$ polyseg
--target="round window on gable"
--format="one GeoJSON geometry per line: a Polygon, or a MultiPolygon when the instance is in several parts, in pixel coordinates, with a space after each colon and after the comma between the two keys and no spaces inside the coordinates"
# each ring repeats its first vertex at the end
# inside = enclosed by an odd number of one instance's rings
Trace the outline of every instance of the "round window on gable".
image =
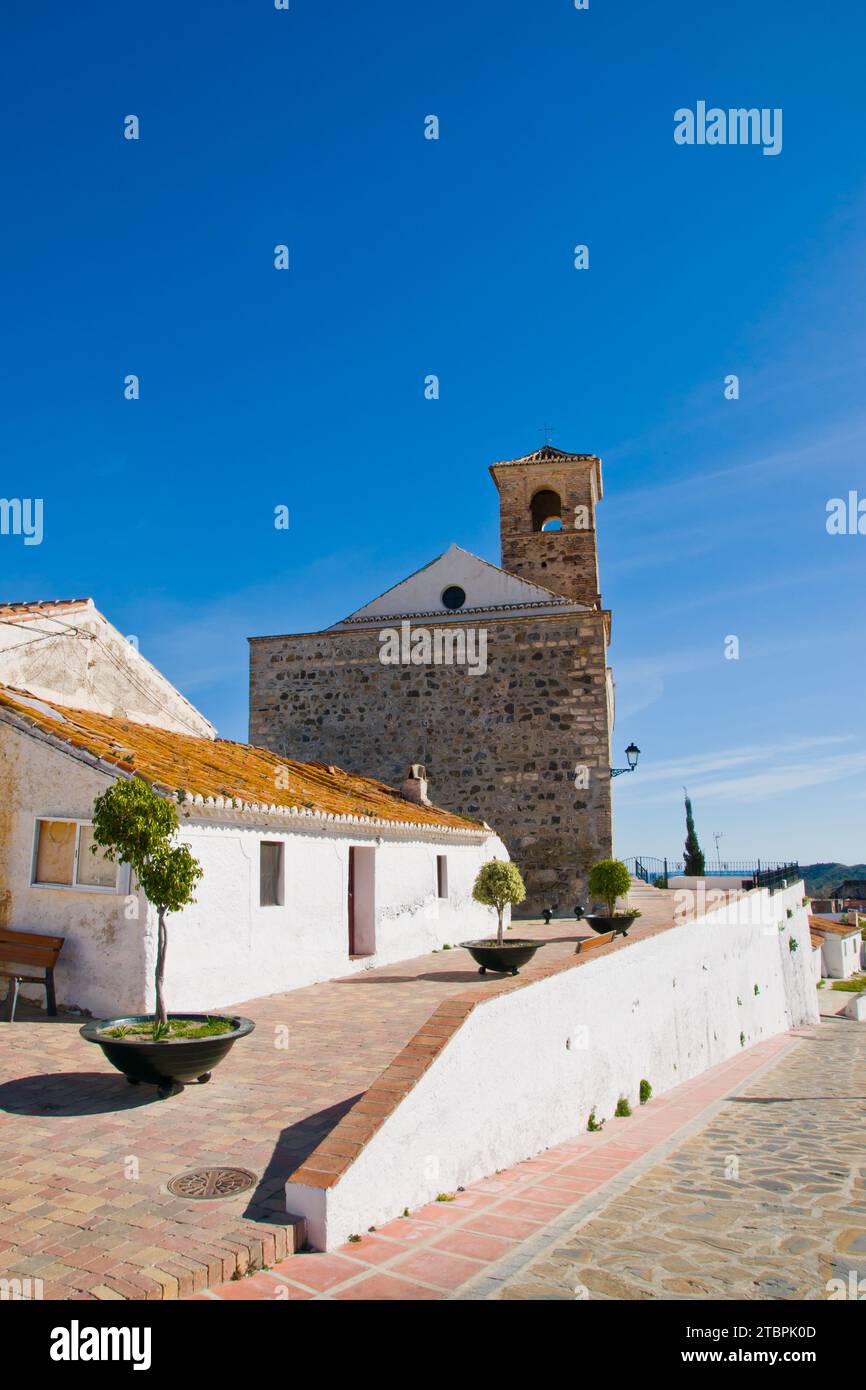
{"type": "Polygon", "coordinates": [[[455,585],[451,585],[444,590],[441,596],[442,604],[448,609],[453,611],[462,608],[466,601],[466,592],[459,586],[455,585]]]}

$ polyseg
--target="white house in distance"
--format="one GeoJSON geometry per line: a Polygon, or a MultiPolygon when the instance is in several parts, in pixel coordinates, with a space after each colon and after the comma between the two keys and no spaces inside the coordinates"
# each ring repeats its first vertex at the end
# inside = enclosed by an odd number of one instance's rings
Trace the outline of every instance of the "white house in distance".
{"type": "MultiPolygon", "coordinates": [[[[491,912],[470,898],[477,869],[489,858],[508,858],[505,847],[487,825],[439,810],[427,801],[423,768],[413,768],[400,791],[329,765],[294,762],[263,749],[216,738],[212,725],[85,600],[67,603],[0,605],[0,800],[4,822],[0,845],[0,927],[65,936],[56,976],[58,1002],[103,1017],[146,1012],[153,1008],[156,920],[127,870],[90,854],[92,801],[116,778],[139,776],[177,802],[181,837],[204,868],[194,904],[168,918],[170,938],[165,994],[172,1010],[203,1011],[421,954],[446,943],[491,932],[491,912]]],[[[42,991],[24,989],[42,1002],[42,991]]]]}
{"type": "Polygon", "coordinates": [[[862,928],[823,915],[809,915],[809,924],[813,947],[819,938],[821,943],[821,973],[824,978],[846,979],[858,973],[861,968],[862,940],[862,928]]]}

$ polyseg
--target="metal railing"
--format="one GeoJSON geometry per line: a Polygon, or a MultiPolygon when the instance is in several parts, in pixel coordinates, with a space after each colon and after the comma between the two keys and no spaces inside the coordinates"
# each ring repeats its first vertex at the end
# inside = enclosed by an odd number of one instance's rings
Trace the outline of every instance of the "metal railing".
{"type": "MultiPolygon", "coordinates": [[[[796,881],[802,877],[798,861],[771,861],[756,859],[752,860],[723,860],[705,864],[704,877],[732,876],[742,878],[749,886],[775,889],[796,881]]],[[[659,880],[684,875],[684,859],[648,856],[631,856],[624,861],[630,872],[648,884],[654,884],[659,880]]]]}

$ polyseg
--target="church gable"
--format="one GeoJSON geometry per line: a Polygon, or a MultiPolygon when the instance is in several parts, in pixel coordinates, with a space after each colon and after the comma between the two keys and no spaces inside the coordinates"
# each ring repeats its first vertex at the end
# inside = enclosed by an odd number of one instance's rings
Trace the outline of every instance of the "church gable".
{"type": "Polygon", "coordinates": [[[338,626],[390,617],[416,615],[449,617],[463,612],[541,608],[557,611],[582,607],[542,586],[515,576],[453,544],[446,552],[343,620],[338,626]]]}

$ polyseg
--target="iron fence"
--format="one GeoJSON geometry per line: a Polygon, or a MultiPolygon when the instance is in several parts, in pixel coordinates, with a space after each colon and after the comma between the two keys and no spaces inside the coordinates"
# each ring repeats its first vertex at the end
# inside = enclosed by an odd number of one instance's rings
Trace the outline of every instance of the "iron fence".
{"type": "MultiPolygon", "coordinates": [[[[739,877],[750,887],[778,888],[802,878],[798,861],[772,861],[757,859],[753,860],[723,860],[705,864],[704,878],[724,876],[739,877]]],[[[685,871],[683,859],[649,856],[631,856],[624,861],[632,873],[646,883],[654,884],[660,880],[683,875],[685,871]]]]}

